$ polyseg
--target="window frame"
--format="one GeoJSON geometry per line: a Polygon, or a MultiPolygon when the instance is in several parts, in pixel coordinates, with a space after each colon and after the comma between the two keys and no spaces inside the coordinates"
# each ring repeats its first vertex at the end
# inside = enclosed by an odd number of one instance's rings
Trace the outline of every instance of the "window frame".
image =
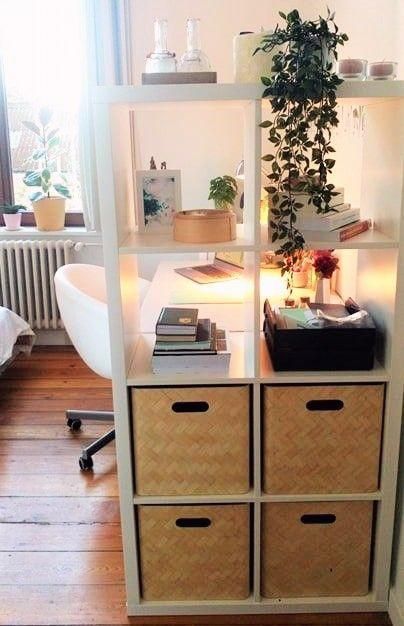
{"type": "MultiPolygon", "coordinates": [[[[9,203],[14,204],[14,196],[12,166],[7,101],[7,96],[4,76],[5,76],[3,63],[0,56],[0,144],[1,148],[0,155],[0,204],[9,203]]],[[[66,211],[65,222],[66,227],[85,227],[83,212],[77,211],[66,211]]],[[[36,226],[34,214],[33,210],[22,213],[22,218],[21,222],[22,226],[36,226]]],[[[1,223],[4,224],[2,216],[1,223]]]]}

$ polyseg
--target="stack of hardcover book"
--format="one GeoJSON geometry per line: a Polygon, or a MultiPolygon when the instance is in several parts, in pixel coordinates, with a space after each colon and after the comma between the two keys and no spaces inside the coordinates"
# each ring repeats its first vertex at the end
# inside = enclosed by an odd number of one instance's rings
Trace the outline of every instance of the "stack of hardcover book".
{"type": "Polygon", "coordinates": [[[343,242],[369,229],[372,225],[371,220],[360,218],[360,209],[351,207],[352,206],[344,201],[344,188],[335,188],[335,194],[330,203],[331,211],[324,214],[318,214],[314,206],[308,203],[308,194],[296,194],[297,201],[303,205],[298,212],[296,226],[308,241],[336,241],[343,242]]]}
{"type": "Polygon", "coordinates": [[[201,373],[209,371],[224,371],[228,368],[230,360],[230,352],[227,348],[225,331],[217,328],[215,323],[207,318],[198,319],[198,309],[191,309],[171,307],[164,307],[161,311],[156,326],[156,340],[152,358],[152,369],[154,373],[201,373]]]}

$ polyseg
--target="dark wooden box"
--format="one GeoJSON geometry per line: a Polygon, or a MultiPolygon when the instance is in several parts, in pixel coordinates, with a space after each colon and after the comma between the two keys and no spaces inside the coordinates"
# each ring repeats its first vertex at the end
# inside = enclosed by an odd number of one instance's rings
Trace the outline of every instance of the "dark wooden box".
{"type": "MultiPolygon", "coordinates": [[[[341,325],[326,321],[321,327],[288,329],[279,327],[269,305],[265,308],[264,333],[275,371],[312,371],[371,370],[374,365],[374,352],[376,336],[376,328],[373,321],[369,315],[358,322],[341,325]]],[[[335,316],[335,305],[311,304],[311,308],[315,309],[320,308],[335,316]]]]}

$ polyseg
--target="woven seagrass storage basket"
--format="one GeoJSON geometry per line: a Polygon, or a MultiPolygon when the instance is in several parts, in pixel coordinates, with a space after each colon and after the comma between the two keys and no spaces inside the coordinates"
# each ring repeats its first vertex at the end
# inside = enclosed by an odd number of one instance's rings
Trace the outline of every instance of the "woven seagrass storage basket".
{"type": "Polygon", "coordinates": [[[341,493],[372,492],[378,488],[378,482],[384,393],[384,385],[306,386],[265,386],[263,394],[263,490],[267,493],[341,493]]]}
{"type": "Polygon", "coordinates": [[[313,596],[343,596],[364,595],[368,593],[369,585],[369,572],[373,502],[318,502],[298,503],[264,503],[262,514],[262,595],[269,598],[313,596]]]}
{"type": "Polygon", "coordinates": [[[239,494],[249,492],[249,386],[224,387],[140,388],[132,390],[133,426],[136,492],[140,495],[239,494]]]}
{"type": "Polygon", "coordinates": [[[244,599],[249,596],[249,525],[250,513],[248,504],[235,505],[210,505],[192,506],[178,505],[162,506],[144,505],[138,507],[140,557],[142,597],[147,600],[187,600],[244,599]]]}

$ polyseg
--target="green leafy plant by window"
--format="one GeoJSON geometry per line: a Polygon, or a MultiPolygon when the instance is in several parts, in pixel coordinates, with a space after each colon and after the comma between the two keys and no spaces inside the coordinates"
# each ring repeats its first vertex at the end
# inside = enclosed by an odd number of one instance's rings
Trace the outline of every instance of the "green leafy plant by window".
{"type": "Polygon", "coordinates": [[[216,208],[221,209],[228,209],[229,205],[233,205],[238,190],[237,181],[232,176],[224,175],[225,176],[213,178],[210,182],[210,192],[208,198],[210,200],[214,200],[216,208]]]}
{"type": "Polygon", "coordinates": [[[71,197],[66,178],[63,174],[57,171],[57,158],[61,156],[60,147],[61,140],[59,133],[59,129],[51,126],[52,112],[46,108],[42,108],[39,112],[38,119],[38,123],[30,121],[24,121],[23,124],[36,138],[38,146],[32,154],[31,158],[37,165],[37,169],[27,171],[24,177],[23,182],[29,187],[37,187],[41,188],[30,195],[30,200],[33,202],[42,198],[50,197],[52,191],[61,196],[67,198],[71,197]]]}
{"type": "Polygon", "coordinates": [[[0,214],[15,214],[20,213],[24,211],[26,211],[26,207],[23,205],[5,203],[7,204],[0,205],[0,214]]]}
{"type": "Polygon", "coordinates": [[[272,242],[279,246],[277,252],[288,256],[305,247],[304,235],[295,227],[298,210],[304,205],[299,200],[299,194],[306,193],[318,213],[331,212],[330,201],[336,193],[332,184],[327,182],[336,161],[331,156],[335,151],[331,144],[332,129],[338,125],[336,94],[337,88],[342,81],[333,71],[333,61],[337,59],[337,46],[348,40],[347,35],[340,33],[329,10],[326,18],[320,17],[312,21],[303,21],[298,11],[294,10],[288,14],[279,13],[285,24],[283,28],[277,26],[273,34],[265,36],[258,50],[269,52],[276,48],[270,77],[261,77],[265,88],[262,97],[270,99],[273,118],[262,122],[260,126],[268,130],[268,138],[274,150],[263,156],[263,160],[271,163],[271,171],[267,176],[270,184],[265,188],[271,199],[271,210],[270,225],[272,232],[272,242]]]}

